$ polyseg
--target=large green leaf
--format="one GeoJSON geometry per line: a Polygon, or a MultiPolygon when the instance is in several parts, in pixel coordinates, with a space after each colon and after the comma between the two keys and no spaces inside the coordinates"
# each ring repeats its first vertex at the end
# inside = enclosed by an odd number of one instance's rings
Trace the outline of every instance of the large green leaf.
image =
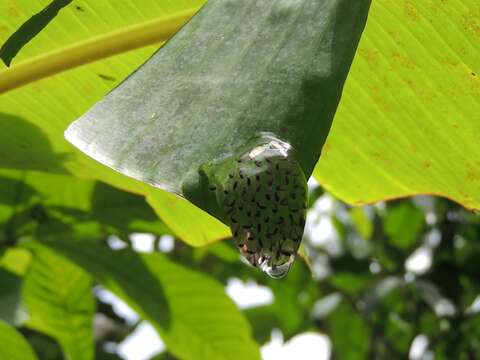
{"type": "MultiPolygon", "coordinates": [[[[68,124],[84,112],[153,53],[159,45],[152,45],[72,70],[59,76],[50,77],[25,87],[11,91],[0,99],[0,167],[66,173],[81,177],[96,178],[132,192],[145,195],[160,216],[166,215],[167,224],[174,230],[178,229],[182,239],[194,245],[199,245],[228,236],[228,228],[202,211],[192,207],[185,213],[175,212],[175,208],[184,209],[184,202],[154,188],[115,173],[82,155],[63,139],[63,133],[68,124]],[[210,226],[189,231],[192,222],[205,222],[210,226]],[[172,209],[164,208],[164,203],[179,204],[172,209]]],[[[149,2],[126,1],[117,7],[115,1],[102,0],[83,4],[72,4],[63,9],[51,23],[21,50],[14,60],[10,69],[6,69],[0,63],[0,88],[5,90],[62,70],[134,48],[164,40],[199,7],[202,1],[149,2]],[[108,14],[108,22],[101,19],[108,14]]],[[[0,13],[12,15],[0,18],[0,42],[4,41],[25,21],[51,2],[47,0],[35,2],[25,0],[12,3],[0,3],[0,13]]]]}
{"type": "MultiPolygon", "coordinates": [[[[315,174],[325,187],[344,200],[357,204],[418,193],[434,193],[449,197],[469,207],[478,208],[478,146],[473,145],[478,132],[479,96],[479,4],[474,0],[439,2],[428,0],[422,2],[377,0],[372,5],[367,26],[351,71],[338,112],[315,174]]],[[[176,198],[163,198],[164,193],[100,167],[71,148],[60,136],[68,124],[83,113],[153,53],[157,46],[150,46],[69,71],[9,92],[0,98],[0,134],[4,134],[0,142],[0,165],[8,167],[70,172],[78,176],[94,176],[124,189],[144,194],[172,229],[179,230],[184,240],[197,245],[229,235],[227,228],[214,220],[208,228],[213,234],[200,228],[184,227],[194,219],[199,222],[210,218],[193,206],[183,217],[162,205],[175,202],[176,198]],[[172,225],[168,219],[181,219],[172,225]]],[[[121,7],[115,6],[115,0],[73,4],[62,10],[59,16],[18,54],[8,72],[0,65],[0,83],[9,84],[11,73],[29,74],[33,64],[43,63],[53,49],[57,59],[74,49],[88,49],[91,40],[107,46],[116,33],[126,34],[133,29],[146,29],[145,24],[166,19],[177,13],[193,7],[192,14],[203,1],[177,1],[173,2],[125,1],[121,7]],[[107,14],[110,21],[103,21],[100,14],[107,14]]],[[[0,18],[0,42],[5,41],[23,22],[49,4],[49,0],[30,1],[0,2],[0,13],[9,15],[0,18]]],[[[121,50],[107,52],[97,51],[98,59],[121,50]]],[[[55,67],[46,73],[53,74],[66,67],[55,67]]],[[[187,207],[180,201],[179,209],[187,207]]]]}
{"type": "Polygon", "coordinates": [[[86,272],[46,247],[30,246],[34,253],[34,259],[31,266],[24,279],[22,297],[28,314],[27,327],[43,332],[55,338],[60,345],[67,359],[72,360],[79,359],[86,360],[94,358],[93,326],[93,317],[95,313],[95,302],[93,298],[91,278],[86,272]]]}
{"type": "MultiPolygon", "coordinates": [[[[143,317],[151,322],[160,334],[170,352],[181,359],[259,359],[258,347],[252,340],[248,323],[236,308],[221,286],[209,277],[177,264],[161,253],[139,254],[129,250],[113,251],[101,245],[70,241],[54,241],[47,244],[87,270],[105,286],[124,300],[143,317]]],[[[45,247],[37,242],[36,247],[45,247]]]]}
{"type": "Polygon", "coordinates": [[[435,1],[431,0],[416,1],[404,0],[399,1],[373,0],[368,23],[359,46],[332,129],[315,172],[316,178],[329,190],[342,199],[352,203],[359,204],[422,193],[438,195],[450,198],[469,208],[480,208],[480,81],[480,3],[476,0],[435,1]]]}
{"type": "Polygon", "coordinates": [[[17,360],[36,360],[37,358],[31,347],[24,337],[12,327],[7,323],[0,319],[0,359],[17,360]]]}
{"type": "MultiPolygon", "coordinates": [[[[235,163],[246,145],[266,132],[290,144],[305,173],[309,177],[318,159],[320,150],[328,133],[357,44],[364,27],[370,2],[365,0],[352,3],[344,0],[283,2],[211,0],[180,31],[145,64],[104,99],[68,128],[66,138],[95,159],[123,173],[161,188],[186,196],[197,191],[208,194],[209,185],[203,185],[200,178],[200,166],[229,159],[235,163]]],[[[207,208],[203,195],[198,193],[200,207],[207,208]]]]}
{"type": "Polygon", "coordinates": [[[370,0],[360,0],[353,3],[348,0],[267,2],[259,0],[211,0],[147,62],[67,129],[65,136],[71,143],[98,161],[126,175],[183,196],[231,226],[237,245],[248,261],[273,276],[280,277],[287,272],[300,243],[305,222],[306,180],[312,172],[332,122],[353,57],[367,18],[370,0]],[[261,162],[262,155],[249,163],[254,169],[263,168],[263,178],[259,173],[246,180],[242,174],[250,171],[248,165],[239,165],[241,156],[267,143],[286,160],[288,170],[273,160],[261,162]],[[262,184],[268,191],[273,187],[280,189],[275,195],[261,192],[262,184]],[[225,203],[238,206],[228,218],[225,203]],[[233,199],[223,200],[222,196],[229,193],[231,189],[233,199]],[[265,229],[269,220],[279,226],[265,229]],[[237,180],[232,171],[239,167],[237,180]],[[294,218],[293,212],[302,212],[294,218]],[[249,246],[244,243],[248,235],[249,246]],[[238,230],[253,229],[243,233],[238,230]]]}

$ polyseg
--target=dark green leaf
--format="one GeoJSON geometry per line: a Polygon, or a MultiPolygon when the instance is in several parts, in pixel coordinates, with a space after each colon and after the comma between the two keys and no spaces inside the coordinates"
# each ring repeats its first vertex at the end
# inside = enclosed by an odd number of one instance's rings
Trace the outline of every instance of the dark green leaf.
{"type": "Polygon", "coordinates": [[[264,344],[270,340],[271,336],[272,330],[276,328],[283,328],[280,323],[277,308],[276,306],[268,305],[267,306],[255,307],[248,309],[244,310],[244,314],[252,325],[255,339],[259,344],[264,344]]]}
{"type": "Polygon", "coordinates": [[[331,284],[340,290],[344,292],[352,295],[360,292],[366,289],[373,280],[372,275],[367,273],[361,273],[339,272],[335,272],[329,280],[331,284]]]}
{"type": "Polygon", "coordinates": [[[333,345],[333,353],[336,358],[344,360],[354,360],[367,359],[371,331],[367,324],[360,314],[353,309],[346,301],[343,301],[327,319],[329,326],[329,333],[331,337],[333,345]]]}
{"type": "Polygon", "coordinates": [[[385,220],[384,226],[386,234],[389,236],[389,242],[394,246],[402,250],[407,250],[413,248],[418,240],[419,235],[425,224],[425,214],[417,207],[410,202],[401,202],[400,204],[389,207],[385,220]]]}
{"type": "Polygon", "coordinates": [[[211,194],[199,174],[200,166],[226,159],[235,162],[241,148],[266,132],[270,133],[292,145],[307,177],[311,174],[329,130],[356,47],[366,21],[370,0],[357,1],[339,0],[322,1],[304,0],[293,2],[210,0],[201,11],[144,65],[67,130],[66,137],[83,151],[103,163],[128,175],[167,190],[184,195],[202,208],[219,216],[218,212],[209,205],[211,194]]]}

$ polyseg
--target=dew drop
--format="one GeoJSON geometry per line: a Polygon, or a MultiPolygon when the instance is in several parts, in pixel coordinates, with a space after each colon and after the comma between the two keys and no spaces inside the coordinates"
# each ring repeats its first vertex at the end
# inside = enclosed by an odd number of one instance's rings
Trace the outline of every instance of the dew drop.
{"type": "Polygon", "coordinates": [[[295,259],[295,255],[291,255],[285,263],[277,265],[275,264],[271,264],[267,261],[266,260],[257,266],[260,268],[260,269],[271,277],[275,279],[279,279],[284,277],[288,272],[295,259]]]}

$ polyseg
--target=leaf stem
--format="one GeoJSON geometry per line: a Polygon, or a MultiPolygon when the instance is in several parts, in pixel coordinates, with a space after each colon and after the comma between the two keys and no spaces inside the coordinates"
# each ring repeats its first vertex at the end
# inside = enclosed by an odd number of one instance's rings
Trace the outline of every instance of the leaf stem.
{"type": "Polygon", "coordinates": [[[33,58],[0,72],[0,94],[20,87],[30,83],[61,72],[117,54],[149,45],[164,42],[172,35],[194,15],[197,9],[189,9],[171,17],[158,19],[148,22],[128,27],[99,36],[92,39],[33,58]]]}

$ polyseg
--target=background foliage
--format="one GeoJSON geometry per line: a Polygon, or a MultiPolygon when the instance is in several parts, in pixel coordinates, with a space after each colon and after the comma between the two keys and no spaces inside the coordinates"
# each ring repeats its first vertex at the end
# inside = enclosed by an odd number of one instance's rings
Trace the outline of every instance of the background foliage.
{"type": "MultiPolygon", "coordinates": [[[[305,332],[325,333],[330,337],[334,354],[338,359],[407,358],[414,338],[421,334],[429,339],[429,351],[439,359],[474,359],[480,345],[478,261],[479,218],[445,199],[422,197],[356,208],[334,199],[319,188],[311,192],[311,204],[304,243],[311,267],[299,259],[284,281],[273,280],[240,262],[233,244],[227,241],[195,249],[176,239],[174,249],[168,252],[139,253],[130,245],[129,234],[136,229],[145,229],[148,222],[158,238],[170,232],[166,227],[162,228],[145,203],[132,220],[135,224],[118,224],[116,212],[103,212],[104,219],[93,218],[72,207],[55,205],[55,199],[45,194],[36,198],[35,181],[30,186],[16,182],[31,199],[16,202],[15,210],[3,224],[16,224],[9,234],[2,233],[4,244],[0,275],[2,291],[0,297],[2,318],[16,326],[33,347],[40,359],[62,359],[62,352],[72,358],[93,358],[87,354],[95,348],[98,360],[118,358],[109,352],[112,343],[121,343],[136,327],[120,317],[91,290],[98,283],[114,293],[155,326],[174,358],[256,358],[256,347],[269,341],[272,329],[280,329],[286,340],[305,332]],[[241,315],[222,289],[232,278],[268,287],[273,292],[273,301],[268,304],[244,309],[241,315]],[[93,331],[92,321],[101,317],[112,322],[107,331],[93,331]],[[123,240],[124,250],[112,250],[110,233],[123,240]]],[[[123,193],[102,185],[114,198],[123,193]]],[[[130,204],[143,199],[130,194],[130,204]]],[[[35,179],[51,175],[37,173],[35,179]]],[[[77,200],[82,193],[75,189],[77,200]]],[[[5,179],[18,172],[9,172],[5,179]]]]}
{"type": "MultiPolygon", "coordinates": [[[[323,186],[311,190],[308,224],[304,242],[310,265],[298,260],[285,281],[275,281],[241,263],[230,241],[213,242],[229,235],[226,227],[186,202],[106,169],[78,152],[63,139],[63,129],[151,55],[161,42],[180,25],[167,20],[179,14],[193,14],[203,1],[125,1],[121,7],[111,0],[91,2],[75,1],[63,8],[55,19],[17,54],[10,69],[0,64],[0,89],[7,91],[0,99],[0,319],[0,358],[38,359],[117,359],[111,345],[122,342],[138,325],[120,317],[98,294],[99,285],[111,291],[153,324],[169,350],[156,357],[189,359],[260,358],[258,346],[269,340],[272,329],[280,329],[286,339],[307,331],[326,333],[331,339],[333,355],[339,359],[406,358],[418,335],[426,336],[429,346],[423,358],[448,359],[475,359],[480,351],[478,240],[479,217],[448,200],[423,196],[354,208],[342,201],[359,204],[421,193],[440,194],[473,209],[479,209],[480,197],[479,129],[480,99],[479,71],[480,5],[475,1],[374,1],[366,30],[345,89],[338,113],[314,175],[323,186]],[[223,291],[232,277],[269,287],[275,299],[270,304],[239,310],[223,291]],[[138,232],[154,233],[157,244],[166,233],[176,238],[171,252],[138,253],[131,245],[131,234],[138,232]],[[63,55],[95,62],[19,87],[24,79],[34,79],[40,65],[56,73],[66,68],[54,61],[63,55]],[[121,44],[89,59],[93,47],[116,43],[112,39],[133,31],[143,39],[136,47],[152,44],[126,53],[121,44]],[[122,241],[123,250],[112,249],[112,234],[122,241]],[[151,28],[163,28],[152,36],[151,28]],[[324,189],[339,197],[335,201],[324,189]]],[[[0,8],[0,38],[1,44],[32,15],[47,7],[50,1],[2,0],[0,8]]]]}

